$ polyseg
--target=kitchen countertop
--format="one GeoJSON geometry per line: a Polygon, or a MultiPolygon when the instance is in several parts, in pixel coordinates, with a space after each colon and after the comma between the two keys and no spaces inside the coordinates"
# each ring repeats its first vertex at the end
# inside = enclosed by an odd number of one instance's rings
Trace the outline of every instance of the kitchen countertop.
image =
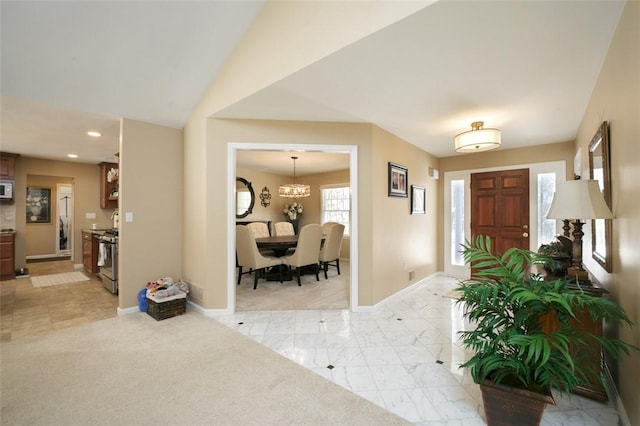
{"type": "Polygon", "coordinates": [[[89,228],[83,228],[82,227],[81,232],[89,233],[97,235],[101,235],[105,233],[108,229],[109,230],[113,228],[99,228],[95,229],[89,228]]]}

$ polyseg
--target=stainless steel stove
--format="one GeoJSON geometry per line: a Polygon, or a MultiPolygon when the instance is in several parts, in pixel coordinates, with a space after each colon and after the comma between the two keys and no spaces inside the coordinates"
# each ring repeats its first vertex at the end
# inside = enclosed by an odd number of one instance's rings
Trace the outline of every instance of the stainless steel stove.
{"type": "Polygon", "coordinates": [[[117,295],[118,291],[118,229],[110,229],[98,238],[99,240],[99,248],[98,265],[100,266],[100,270],[99,274],[101,278],[104,287],[112,293],[117,295]]]}

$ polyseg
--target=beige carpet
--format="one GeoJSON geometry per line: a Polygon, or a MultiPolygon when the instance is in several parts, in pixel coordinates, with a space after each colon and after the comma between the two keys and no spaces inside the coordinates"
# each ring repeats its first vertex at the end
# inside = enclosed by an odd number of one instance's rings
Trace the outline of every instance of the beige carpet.
{"type": "Polygon", "coordinates": [[[79,271],[70,272],[38,276],[32,276],[31,281],[34,288],[53,286],[57,285],[70,283],[75,282],[88,281],[90,277],[88,277],[83,273],[79,271]]]}
{"type": "Polygon", "coordinates": [[[112,425],[116,424],[161,425],[395,425],[410,424],[366,400],[311,372],[211,319],[192,312],[158,322],[143,312],[50,333],[44,336],[1,343],[2,367],[1,388],[2,402],[1,425],[112,425]]]}
{"type": "Polygon", "coordinates": [[[305,309],[349,309],[349,298],[350,285],[349,262],[341,261],[341,275],[338,275],[335,267],[330,267],[328,273],[329,280],[324,278],[324,272],[320,271],[319,280],[317,282],[314,274],[305,275],[301,276],[301,286],[298,286],[295,278],[291,281],[267,281],[259,278],[257,289],[253,289],[254,274],[243,275],[240,285],[236,286],[236,311],[243,311],[284,310],[305,309]]]}

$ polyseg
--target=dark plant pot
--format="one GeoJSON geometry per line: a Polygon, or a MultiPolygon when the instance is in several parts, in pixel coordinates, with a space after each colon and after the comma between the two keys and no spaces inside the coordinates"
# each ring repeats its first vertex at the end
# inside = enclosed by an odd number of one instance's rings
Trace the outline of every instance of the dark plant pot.
{"type": "Polygon", "coordinates": [[[556,404],[550,392],[543,394],[522,389],[498,384],[489,381],[485,381],[480,385],[487,424],[489,426],[539,426],[547,404],[556,404]]]}
{"type": "Polygon", "coordinates": [[[561,276],[559,277],[566,275],[567,269],[570,265],[570,258],[565,256],[550,256],[553,261],[552,265],[545,264],[544,267],[545,270],[552,275],[557,276],[561,276]]]}
{"type": "Polygon", "coordinates": [[[291,223],[292,223],[294,230],[294,232],[297,236],[299,233],[299,219],[291,219],[287,220],[291,223]]]}

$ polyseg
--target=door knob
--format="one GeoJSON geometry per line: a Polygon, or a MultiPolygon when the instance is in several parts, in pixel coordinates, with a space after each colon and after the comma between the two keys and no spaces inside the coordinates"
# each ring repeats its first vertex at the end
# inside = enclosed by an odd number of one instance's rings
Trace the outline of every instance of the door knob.
{"type": "Polygon", "coordinates": [[[526,232],[524,232],[522,235],[522,237],[526,238],[530,235],[526,232]]]}

